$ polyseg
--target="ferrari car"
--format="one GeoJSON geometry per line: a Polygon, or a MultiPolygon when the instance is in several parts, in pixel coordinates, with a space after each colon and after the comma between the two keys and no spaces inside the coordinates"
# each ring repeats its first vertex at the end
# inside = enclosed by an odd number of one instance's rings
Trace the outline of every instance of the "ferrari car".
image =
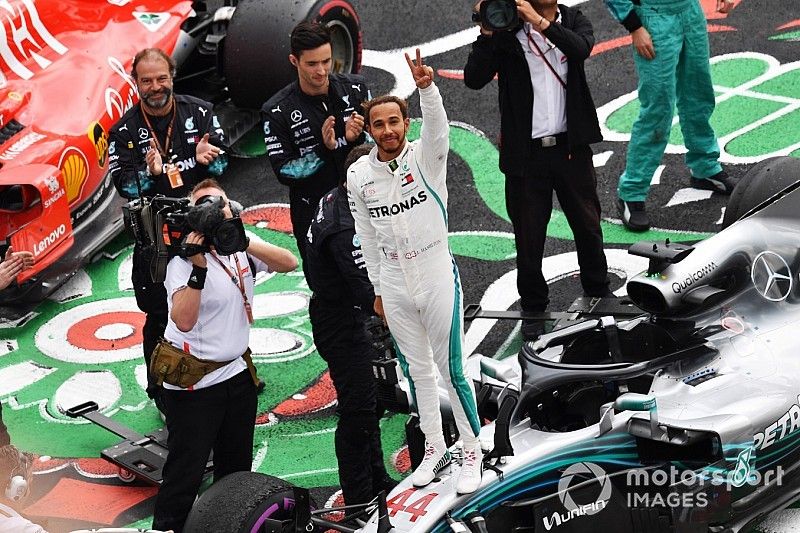
{"type": "Polygon", "coordinates": [[[287,37],[294,25],[301,20],[317,20],[331,27],[334,71],[352,72],[360,70],[361,36],[358,15],[347,0],[241,0],[237,1],[143,0],[11,0],[0,3],[0,128],[0,254],[10,246],[17,251],[28,250],[35,255],[34,267],[23,272],[12,286],[0,293],[0,308],[11,313],[44,298],[71,277],[81,265],[98,257],[104,246],[122,230],[121,202],[107,173],[108,130],[138,99],[137,88],[129,73],[134,54],[145,47],[159,47],[171,53],[179,65],[175,91],[192,93],[222,104],[221,120],[234,141],[258,122],[258,113],[245,111],[259,108],[264,100],[293,79],[287,37]]]}
{"type": "MultiPolygon", "coordinates": [[[[478,390],[479,413],[493,421],[482,428],[481,440],[485,450],[483,485],[474,494],[458,495],[455,489],[460,467],[457,458],[427,487],[415,488],[408,477],[389,494],[365,506],[338,509],[347,516],[337,523],[325,517],[328,510],[315,511],[307,492],[275,478],[247,472],[235,474],[212,486],[195,504],[185,531],[311,531],[317,528],[356,533],[419,532],[697,532],[745,530],[766,514],[794,502],[800,491],[800,366],[796,333],[800,317],[800,247],[800,159],[784,158],[763,162],[748,173],[730,199],[725,230],[693,245],[658,242],[636,243],[629,252],[649,259],[649,268],[627,282],[627,297],[616,300],[584,300],[582,308],[559,314],[555,329],[524,345],[516,359],[497,361],[474,353],[466,364],[478,390]]],[[[396,391],[395,397],[409,399],[403,377],[382,360],[375,372],[396,391]]],[[[444,435],[452,441],[455,437],[447,428],[444,435]]]]}

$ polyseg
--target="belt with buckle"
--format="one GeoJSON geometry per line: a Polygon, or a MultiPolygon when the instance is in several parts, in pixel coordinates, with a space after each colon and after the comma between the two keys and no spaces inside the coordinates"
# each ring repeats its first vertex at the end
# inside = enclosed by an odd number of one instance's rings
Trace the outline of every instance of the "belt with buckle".
{"type": "Polygon", "coordinates": [[[560,133],[555,135],[531,139],[531,144],[534,149],[539,148],[549,148],[557,145],[564,144],[567,140],[567,133],[560,133]]]}

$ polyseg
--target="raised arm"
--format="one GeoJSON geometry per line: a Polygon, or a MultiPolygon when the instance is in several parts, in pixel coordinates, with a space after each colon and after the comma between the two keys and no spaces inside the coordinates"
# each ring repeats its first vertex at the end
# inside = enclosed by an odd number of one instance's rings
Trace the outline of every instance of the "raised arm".
{"type": "Polygon", "coordinates": [[[440,177],[444,177],[449,149],[449,125],[442,98],[437,86],[433,82],[434,71],[430,66],[425,65],[419,49],[416,49],[416,62],[407,53],[405,56],[415,82],[419,89],[422,120],[419,149],[423,157],[417,159],[423,170],[427,174],[426,179],[435,180],[440,177]]]}

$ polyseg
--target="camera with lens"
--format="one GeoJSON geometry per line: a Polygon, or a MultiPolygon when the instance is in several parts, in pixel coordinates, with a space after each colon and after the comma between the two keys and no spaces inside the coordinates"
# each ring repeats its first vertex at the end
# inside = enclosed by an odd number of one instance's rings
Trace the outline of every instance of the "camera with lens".
{"type": "Polygon", "coordinates": [[[515,0],[485,0],[480,4],[479,11],[472,13],[472,21],[479,24],[487,30],[494,31],[500,31],[511,30],[517,27],[520,21],[515,0]]]}
{"type": "Polygon", "coordinates": [[[223,210],[226,200],[220,196],[203,196],[192,206],[187,198],[172,198],[159,195],[151,198],[138,198],[123,206],[123,214],[126,227],[131,231],[138,247],[150,258],[150,275],[154,282],[163,282],[166,274],[166,265],[173,256],[187,257],[210,251],[212,246],[217,254],[227,255],[246,250],[249,243],[240,216],[241,206],[235,202],[229,202],[234,218],[226,218],[223,210]],[[186,244],[186,238],[193,230],[203,234],[205,241],[204,245],[186,244]]]}

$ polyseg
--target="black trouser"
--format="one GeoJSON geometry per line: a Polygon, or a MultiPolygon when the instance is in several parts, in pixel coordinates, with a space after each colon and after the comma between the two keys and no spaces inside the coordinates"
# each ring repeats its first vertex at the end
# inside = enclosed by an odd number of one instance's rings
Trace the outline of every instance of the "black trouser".
{"type": "Polygon", "coordinates": [[[2,404],[0,404],[0,446],[4,446],[10,444],[10,436],[7,430],[7,428],[3,422],[2,415],[2,404]]]}
{"type": "Polygon", "coordinates": [[[138,307],[147,314],[142,333],[143,339],[143,353],[147,368],[147,393],[149,397],[154,399],[159,408],[163,411],[159,395],[161,388],[156,384],[156,380],[149,372],[151,354],[155,348],[158,341],[164,334],[168,320],[168,311],[166,290],[163,283],[154,283],[150,277],[149,270],[149,259],[137,246],[133,252],[132,281],[138,307]]]}
{"type": "Polygon", "coordinates": [[[255,386],[247,369],[226,381],[206,388],[191,391],[163,389],[161,395],[167,408],[168,447],[169,452],[163,471],[163,480],[155,502],[153,529],[180,533],[192,506],[202,481],[206,463],[213,448],[214,472],[214,482],[233,472],[251,470],[252,462],[253,440],[257,403],[255,386]]]}
{"type": "Polygon", "coordinates": [[[541,271],[547,227],[552,212],[552,195],[554,190],[573,233],[580,269],[580,277],[584,293],[590,296],[601,296],[607,294],[609,286],[600,220],[601,209],[596,190],[596,176],[593,164],[591,147],[586,146],[574,148],[571,154],[566,143],[547,148],[533,147],[535,164],[531,165],[531,172],[525,176],[506,176],[506,207],[514,229],[517,252],[517,285],[522,309],[533,312],[544,311],[549,301],[548,286],[541,271]]]}
{"type": "Polygon", "coordinates": [[[352,308],[344,308],[340,305],[325,303],[314,297],[309,305],[309,312],[315,344],[319,353],[328,364],[331,377],[337,394],[339,419],[335,435],[335,448],[339,469],[339,477],[345,503],[351,505],[370,501],[384,488],[388,476],[384,464],[377,410],[376,385],[371,362],[375,354],[366,334],[363,318],[352,308]]]}
{"type": "Polygon", "coordinates": [[[312,219],[317,211],[319,197],[315,199],[303,198],[299,197],[292,197],[290,203],[290,216],[292,224],[293,232],[302,261],[305,263],[305,255],[306,235],[312,219]]]}

